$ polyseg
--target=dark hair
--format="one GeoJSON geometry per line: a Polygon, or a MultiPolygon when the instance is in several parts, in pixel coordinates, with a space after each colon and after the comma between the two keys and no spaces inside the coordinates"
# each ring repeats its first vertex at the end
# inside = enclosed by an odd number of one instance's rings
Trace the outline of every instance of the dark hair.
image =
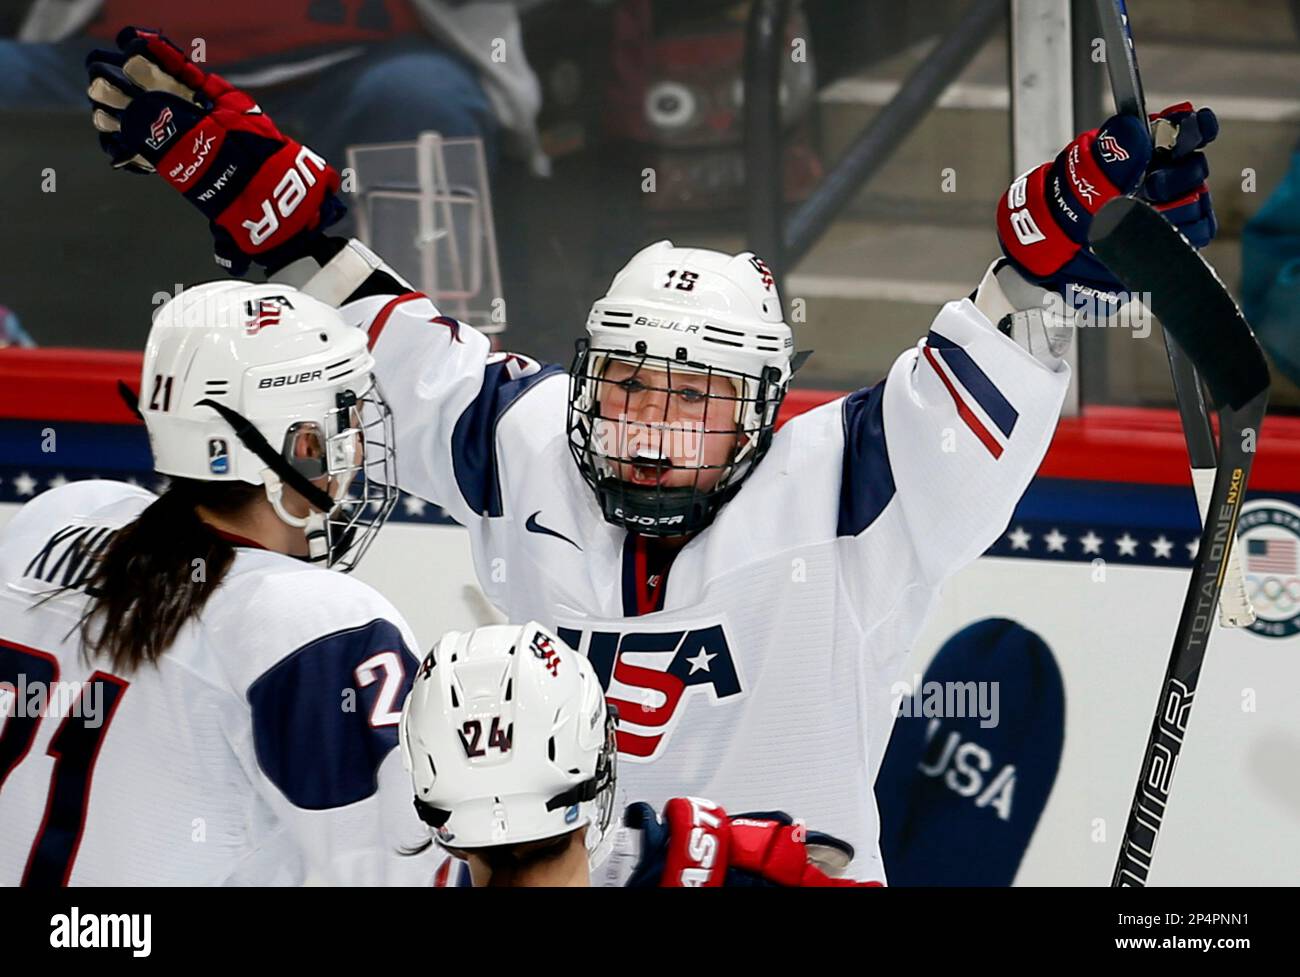
{"type": "Polygon", "coordinates": [[[205,524],[194,509],[200,505],[219,514],[234,514],[265,494],[262,486],[241,482],[208,482],[178,478],[134,520],[118,531],[99,558],[85,585],[92,602],[80,622],[84,658],[106,655],[116,672],[130,673],[143,663],[156,663],[190,619],[197,616],[221,582],[234,559],[234,547],[205,524]]]}
{"type": "MultiPolygon", "coordinates": [[[[564,855],[575,841],[575,837],[582,829],[576,829],[551,838],[514,844],[467,849],[462,849],[451,846],[443,846],[448,853],[464,860],[471,854],[477,856],[487,865],[491,873],[488,887],[508,887],[514,885],[518,876],[540,865],[557,860],[564,855]]],[[[420,855],[434,846],[432,839],[414,847],[400,849],[401,854],[409,856],[420,855]]]]}
{"type": "Polygon", "coordinates": [[[474,849],[470,852],[482,859],[491,871],[488,887],[508,887],[514,885],[520,875],[540,865],[557,860],[565,854],[574,842],[575,831],[548,839],[511,845],[505,845],[474,849]]]}

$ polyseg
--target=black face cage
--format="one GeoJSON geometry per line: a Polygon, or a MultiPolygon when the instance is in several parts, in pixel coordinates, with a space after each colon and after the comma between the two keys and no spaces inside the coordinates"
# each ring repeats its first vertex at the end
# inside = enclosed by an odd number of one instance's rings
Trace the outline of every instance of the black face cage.
{"type": "MultiPolygon", "coordinates": [[[[360,397],[351,393],[339,394],[338,406],[328,417],[329,444],[343,444],[347,438],[361,443],[361,457],[352,459],[345,476],[350,478],[346,494],[327,517],[326,526],[329,549],[329,567],[348,573],[357,565],[394,508],[398,498],[394,424],[391,410],[374,378],[360,397]]],[[[327,461],[332,454],[327,450],[327,461]]]]}
{"type": "Polygon", "coordinates": [[[647,354],[645,342],[637,342],[635,351],[591,347],[588,339],[578,339],[571,369],[567,429],[570,450],[585,481],[594,491],[606,520],[641,535],[663,537],[691,534],[710,524],[722,504],[732,497],[769,448],[778,411],[788,387],[775,367],[765,367],[760,376],[688,360],[686,348],[678,348],[675,358],[647,354]],[[618,464],[633,461],[624,455],[624,427],[656,430],[658,459],[642,459],[658,471],[685,470],[694,473],[690,486],[638,486],[618,477],[618,464]],[[665,392],[663,416],[659,421],[626,421],[632,390],[603,377],[609,363],[617,361],[664,372],[667,385],[644,388],[665,392]],[[709,379],[718,376],[734,382],[738,393],[732,396],[706,394],[701,417],[689,431],[669,422],[668,409],[673,397],[682,395],[674,381],[674,372],[709,379]],[[709,435],[740,435],[724,463],[707,466],[702,463],[703,438],[709,435]],[[662,449],[663,442],[673,438],[698,438],[697,465],[674,464],[662,449]],[[700,488],[701,475],[712,470],[721,473],[711,488],[700,488]],[[620,426],[619,436],[610,443],[609,426],[620,426]]]}

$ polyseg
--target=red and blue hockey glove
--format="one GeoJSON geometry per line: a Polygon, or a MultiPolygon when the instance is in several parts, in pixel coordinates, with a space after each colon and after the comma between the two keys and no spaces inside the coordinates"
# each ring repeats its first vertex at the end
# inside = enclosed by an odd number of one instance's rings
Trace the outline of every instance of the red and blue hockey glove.
{"type": "Polygon", "coordinates": [[[1105,293],[1122,291],[1123,286],[1087,248],[1087,234],[1093,216],[1114,196],[1135,194],[1153,203],[1198,249],[1214,238],[1217,226],[1206,181],[1209,170],[1203,148],[1217,137],[1219,126],[1213,111],[1183,102],[1152,116],[1159,148],[1153,148],[1151,132],[1133,116],[1115,115],[1099,128],[1078,136],[1052,161],[1042,164],[1015,181],[999,201],[997,213],[998,236],[1004,252],[1025,278],[1069,298],[1072,285],[1105,293]]]}
{"type": "Polygon", "coordinates": [[[808,831],[783,812],[766,812],[729,816],[722,807],[700,798],[673,798],[665,804],[662,821],[647,803],[629,805],[624,817],[625,826],[642,832],[641,858],[627,883],[627,887],[863,887],[880,885],[835,877],[832,872],[842,871],[853,858],[853,848],[842,840],[820,832],[808,831]]]}
{"type": "Polygon", "coordinates": [[[338,197],[340,175],[322,158],[297,141],[284,135],[250,97],[217,75],[204,72],[158,32],[128,26],[116,38],[119,51],[94,50],[86,59],[93,119],[102,146],[118,168],[144,173],[157,172],[207,217],[215,240],[215,259],[233,274],[242,275],[252,261],[273,268],[300,256],[306,238],[338,220],[346,210],[338,197]]]}

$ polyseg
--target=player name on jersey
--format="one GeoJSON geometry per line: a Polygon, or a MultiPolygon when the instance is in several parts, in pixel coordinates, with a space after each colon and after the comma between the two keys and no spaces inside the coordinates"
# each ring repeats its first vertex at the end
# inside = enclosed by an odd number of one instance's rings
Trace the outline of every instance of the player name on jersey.
{"type": "Polygon", "coordinates": [[[59,587],[79,590],[84,587],[98,555],[105,550],[118,531],[109,527],[72,524],[63,527],[50,536],[23,571],[22,577],[59,587]]]}

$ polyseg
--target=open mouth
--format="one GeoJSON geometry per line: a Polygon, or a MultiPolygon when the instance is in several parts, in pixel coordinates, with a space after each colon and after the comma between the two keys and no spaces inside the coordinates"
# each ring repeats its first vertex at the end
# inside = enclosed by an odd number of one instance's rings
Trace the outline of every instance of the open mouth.
{"type": "Polygon", "coordinates": [[[639,452],[632,460],[621,465],[624,479],[638,486],[651,487],[662,485],[668,477],[671,470],[671,461],[666,458],[639,452]]]}
{"type": "Polygon", "coordinates": [[[656,466],[647,466],[635,465],[628,468],[629,476],[627,480],[639,486],[648,487],[653,487],[661,485],[668,472],[656,466]]]}

